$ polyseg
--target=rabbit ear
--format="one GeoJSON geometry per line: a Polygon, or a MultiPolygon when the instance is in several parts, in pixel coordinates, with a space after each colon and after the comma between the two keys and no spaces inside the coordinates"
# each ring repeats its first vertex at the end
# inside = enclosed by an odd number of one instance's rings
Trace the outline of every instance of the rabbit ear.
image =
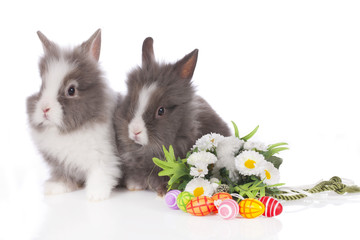
{"type": "Polygon", "coordinates": [[[192,77],[196,66],[198,55],[198,49],[195,49],[195,50],[188,54],[182,59],[178,61],[175,65],[175,69],[178,73],[179,75],[182,79],[191,80],[192,77]]]}
{"type": "Polygon", "coordinates": [[[153,47],[153,39],[150,37],[149,37],[144,40],[142,48],[142,68],[147,68],[153,64],[154,62],[155,64],[155,59],[153,47]]]}
{"type": "Polygon", "coordinates": [[[42,43],[44,51],[47,52],[51,51],[55,46],[55,44],[48,39],[44,34],[39,31],[37,31],[37,34],[39,38],[42,43]]]}
{"type": "Polygon", "coordinates": [[[92,57],[94,58],[94,60],[98,61],[100,56],[101,42],[101,29],[98,29],[87,41],[81,44],[81,48],[88,54],[92,57]]]}

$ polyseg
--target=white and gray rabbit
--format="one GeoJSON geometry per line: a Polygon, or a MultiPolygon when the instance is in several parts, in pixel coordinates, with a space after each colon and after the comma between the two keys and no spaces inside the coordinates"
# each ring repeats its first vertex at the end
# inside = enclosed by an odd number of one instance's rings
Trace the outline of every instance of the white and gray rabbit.
{"type": "Polygon", "coordinates": [[[153,157],[163,158],[162,145],[168,148],[170,144],[174,147],[175,155],[183,158],[199,137],[211,132],[229,136],[230,131],[227,125],[209,105],[205,100],[195,94],[195,90],[191,81],[197,61],[198,50],[196,49],[174,64],[160,64],[155,61],[152,38],[148,38],[143,41],[142,54],[142,66],[135,69],[129,73],[127,82],[128,92],[116,109],[114,122],[116,131],[118,149],[121,156],[123,177],[120,184],[131,190],[153,189],[160,195],[165,194],[168,177],[158,177],[159,168],[155,166],[152,160],[153,157]]]}
{"type": "Polygon", "coordinates": [[[31,135],[36,146],[50,167],[51,177],[45,184],[45,194],[57,194],[72,191],[85,186],[88,200],[96,201],[108,198],[114,186],[116,186],[121,175],[120,163],[115,142],[115,135],[113,129],[113,117],[117,100],[117,96],[109,87],[103,76],[98,64],[101,42],[101,32],[99,28],[87,41],[72,49],[62,49],[56,44],[50,41],[39,31],[38,35],[44,48],[44,54],[40,60],[39,65],[42,82],[40,91],[27,99],[27,111],[30,125],[31,135]]]}

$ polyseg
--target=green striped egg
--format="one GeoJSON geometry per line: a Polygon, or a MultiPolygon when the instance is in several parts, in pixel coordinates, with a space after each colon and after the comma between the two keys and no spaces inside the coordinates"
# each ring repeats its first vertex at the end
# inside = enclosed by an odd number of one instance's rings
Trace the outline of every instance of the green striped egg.
{"type": "Polygon", "coordinates": [[[177,205],[182,211],[187,212],[187,211],[186,207],[188,203],[189,203],[191,199],[195,197],[195,196],[188,192],[184,192],[186,191],[182,192],[178,195],[177,200],[177,205]]]}

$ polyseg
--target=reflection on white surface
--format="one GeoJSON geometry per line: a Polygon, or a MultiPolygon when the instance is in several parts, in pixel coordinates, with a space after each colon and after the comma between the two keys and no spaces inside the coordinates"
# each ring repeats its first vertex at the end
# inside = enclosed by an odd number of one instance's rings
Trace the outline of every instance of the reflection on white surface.
{"type": "Polygon", "coordinates": [[[280,201],[284,207],[284,212],[286,213],[297,212],[314,208],[323,208],[329,205],[339,205],[337,206],[348,204],[360,204],[360,193],[354,193],[341,195],[333,192],[322,192],[320,193],[312,194],[305,198],[293,201],[280,201]]]}
{"type": "Polygon", "coordinates": [[[295,233],[298,238],[306,237],[309,230],[315,236],[333,239],[343,236],[342,229],[346,229],[351,234],[355,234],[356,230],[350,227],[354,222],[356,217],[359,213],[359,194],[340,196],[329,194],[317,194],[309,198],[300,201],[282,202],[285,211],[279,216],[274,218],[261,217],[254,219],[246,219],[239,217],[232,220],[225,220],[215,215],[196,217],[178,210],[169,209],[162,198],[157,197],[155,193],[147,191],[131,192],[123,190],[116,190],[108,200],[95,203],[87,201],[84,190],[60,195],[43,197],[38,174],[35,170],[31,173],[27,172],[12,182],[20,189],[6,198],[2,197],[0,208],[0,223],[2,227],[0,233],[0,239],[35,239],[39,240],[68,239],[104,239],[108,240],[117,239],[240,239],[248,240],[268,239],[291,239],[295,233]],[[324,232],[320,231],[322,225],[327,226],[328,231],[324,232]],[[303,233],[300,229],[306,229],[303,233]]]}
{"type": "Polygon", "coordinates": [[[41,183],[40,185],[38,171],[29,171],[19,172],[18,169],[14,171],[7,169],[9,174],[0,174],[0,181],[5,185],[1,187],[1,191],[5,191],[5,195],[0,197],[0,224],[1,228],[0,235],[0,240],[15,239],[34,239],[43,223],[47,206],[43,202],[44,197],[42,193],[41,183]]]}
{"type": "Polygon", "coordinates": [[[248,239],[277,239],[278,234],[282,228],[282,224],[280,220],[275,218],[269,218],[261,217],[254,219],[247,219],[239,217],[235,219],[229,220],[225,220],[218,216],[213,215],[204,217],[195,217],[187,215],[186,228],[184,229],[188,234],[188,236],[197,236],[197,239],[231,239],[238,238],[247,240],[248,239]]]}
{"type": "Polygon", "coordinates": [[[155,193],[149,192],[131,192],[121,191],[113,194],[112,199],[99,203],[91,203],[84,199],[84,190],[59,196],[46,197],[45,204],[49,207],[46,215],[46,219],[39,233],[39,239],[77,239],[85,236],[89,239],[99,239],[107,235],[106,239],[116,239],[121,236],[128,238],[166,239],[172,236],[176,239],[232,239],[236,238],[245,239],[278,239],[278,234],[282,228],[282,224],[280,220],[276,218],[270,218],[260,217],[256,219],[250,219],[238,218],[231,220],[224,220],[220,217],[215,215],[210,215],[203,217],[196,217],[178,210],[169,209],[164,202],[164,200],[157,197],[155,193]]]}

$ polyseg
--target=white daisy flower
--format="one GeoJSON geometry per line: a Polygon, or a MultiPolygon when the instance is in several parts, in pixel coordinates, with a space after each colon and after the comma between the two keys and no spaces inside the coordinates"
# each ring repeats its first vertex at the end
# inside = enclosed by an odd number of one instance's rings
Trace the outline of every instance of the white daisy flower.
{"type": "Polygon", "coordinates": [[[280,173],[278,169],[276,168],[275,168],[273,164],[269,162],[265,162],[261,168],[260,177],[262,179],[264,179],[264,183],[268,185],[271,185],[279,183],[280,177],[280,173]]]}
{"type": "Polygon", "coordinates": [[[216,189],[220,184],[221,183],[219,179],[215,178],[211,178],[210,181],[210,182],[213,187],[215,191],[216,189]]]}
{"type": "Polygon", "coordinates": [[[247,151],[244,151],[235,158],[235,166],[238,171],[243,175],[259,175],[261,171],[262,167],[266,161],[263,155],[259,154],[258,152],[245,150],[247,151]]]}
{"type": "Polygon", "coordinates": [[[239,138],[232,136],[228,137],[225,137],[222,141],[218,143],[218,146],[216,150],[217,154],[218,160],[215,165],[214,170],[214,172],[219,172],[220,169],[224,167],[229,171],[229,176],[231,180],[236,181],[238,173],[235,167],[235,162],[234,160],[236,155],[242,147],[244,143],[244,141],[239,139],[239,138]]]}
{"type": "Polygon", "coordinates": [[[220,180],[216,178],[211,178],[210,181],[210,183],[215,183],[219,185],[220,184],[220,180]]]}
{"type": "Polygon", "coordinates": [[[264,144],[260,142],[256,142],[248,141],[247,143],[246,141],[243,147],[246,150],[251,150],[255,149],[259,151],[267,151],[267,149],[268,147],[264,144]]]}
{"type": "Polygon", "coordinates": [[[193,153],[188,157],[187,162],[189,164],[195,166],[202,166],[206,164],[206,166],[210,164],[214,164],[217,160],[216,156],[213,154],[209,152],[201,151],[202,152],[197,152],[193,153]]]}
{"type": "Polygon", "coordinates": [[[208,164],[199,164],[195,165],[196,166],[190,168],[190,175],[196,177],[205,177],[206,174],[208,174],[208,164]]]}
{"type": "Polygon", "coordinates": [[[210,197],[212,196],[215,191],[214,187],[212,185],[208,180],[201,178],[194,178],[188,183],[184,191],[190,192],[192,194],[196,197],[204,195],[210,197]]]}
{"type": "Polygon", "coordinates": [[[198,139],[192,149],[198,148],[199,151],[212,151],[217,147],[218,143],[222,141],[224,137],[224,136],[214,133],[210,133],[212,134],[207,134],[198,139]]]}

